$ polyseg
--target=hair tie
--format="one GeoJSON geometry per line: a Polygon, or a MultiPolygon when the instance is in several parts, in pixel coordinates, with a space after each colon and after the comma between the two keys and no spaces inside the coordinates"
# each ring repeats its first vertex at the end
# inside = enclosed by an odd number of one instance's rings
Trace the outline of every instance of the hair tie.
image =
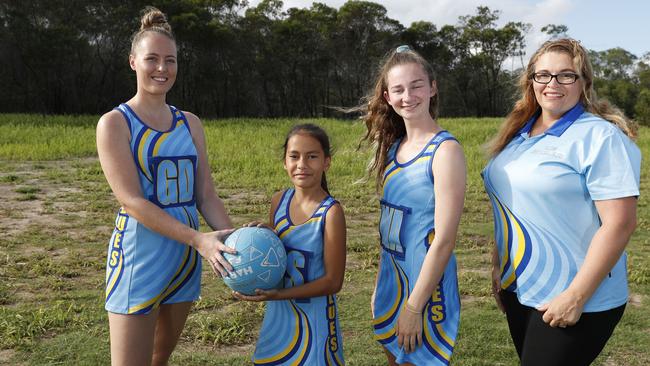
{"type": "Polygon", "coordinates": [[[411,48],[407,45],[400,45],[402,46],[398,46],[395,50],[396,53],[402,53],[406,52],[411,51],[411,48]]]}

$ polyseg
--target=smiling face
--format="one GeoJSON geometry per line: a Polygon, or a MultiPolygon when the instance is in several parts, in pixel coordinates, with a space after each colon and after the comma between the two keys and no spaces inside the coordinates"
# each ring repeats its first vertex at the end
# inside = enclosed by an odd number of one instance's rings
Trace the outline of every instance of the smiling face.
{"type": "Polygon", "coordinates": [[[323,173],[329,169],[331,158],[326,156],[319,141],[315,138],[303,133],[296,133],[288,139],[286,146],[286,150],[284,162],[284,167],[288,174],[293,184],[297,187],[305,189],[316,187],[320,187],[323,173]]]}
{"type": "Polygon", "coordinates": [[[437,92],[435,81],[429,81],[429,78],[422,66],[416,63],[406,63],[397,65],[391,68],[386,75],[386,80],[387,90],[384,91],[384,98],[390,104],[397,114],[401,116],[404,120],[412,120],[430,116],[429,111],[429,106],[431,99],[437,92]]]}
{"type": "MultiPolygon", "coordinates": [[[[553,78],[547,85],[532,81],[532,85],[536,99],[542,110],[542,117],[557,120],[565,113],[577,104],[580,99],[582,91],[582,81],[579,77],[576,82],[572,84],[559,84],[556,78],[553,78]]],[[[567,53],[550,51],[541,55],[535,64],[535,73],[548,73],[553,75],[566,72],[579,74],[579,70],[576,70],[571,58],[567,53]]]]}
{"type": "Polygon", "coordinates": [[[129,60],[130,66],[136,73],[137,77],[138,91],[142,91],[152,94],[164,94],[168,92],[175,82],[177,71],[177,54],[176,43],[171,39],[165,35],[154,32],[148,32],[139,42],[134,49],[134,53],[130,55],[129,60]]]}

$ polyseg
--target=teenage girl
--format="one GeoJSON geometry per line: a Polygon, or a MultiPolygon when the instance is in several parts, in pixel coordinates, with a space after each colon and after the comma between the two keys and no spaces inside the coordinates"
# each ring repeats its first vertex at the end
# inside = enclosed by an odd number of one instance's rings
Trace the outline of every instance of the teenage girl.
{"type": "Polygon", "coordinates": [[[253,358],[254,365],[344,365],[342,338],[339,325],[336,295],[343,283],[346,259],[346,226],[343,210],[338,202],[329,194],[325,174],[330,166],[331,159],[329,139],[324,130],[312,124],[296,125],[287,135],[284,146],[284,166],[294,187],[277,193],[272,197],[269,222],[284,244],[287,254],[287,268],[282,288],[271,290],[257,290],[256,295],[250,296],[235,292],[234,296],[242,300],[255,301],[267,301],[265,315],[253,358]]]}
{"type": "Polygon", "coordinates": [[[106,275],[105,307],[108,312],[112,365],[166,365],[182,331],[193,301],[197,300],[200,293],[201,261],[199,255],[208,260],[215,273],[220,274],[231,268],[220,252],[234,252],[221,242],[230,231],[231,222],[214,188],[207,159],[204,133],[200,120],[193,114],[166,104],[166,94],[175,82],[177,69],[177,47],[164,13],[154,8],[147,8],[141,20],[141,28],[133,35],[129,62],[137,77],[137,91],[135,96],[100,118],[97,128],[97,144],[99,159],[106,178],[121,207],[117,215],[115,227],[109,244],[106,275]],[[214,231],[207,233],[198,232],[199,212],[214,231]]]}
{"type": "Polygon", "coordinates": [[[376,147],[374,157],[369,167],[369,174],[375,174],[380,197],[380,264],[371,305],[375,338],[383,347],[390,365],[447,365],[451,358],[459,323],[460,303],[457,285],[456,262],[453,251],[464,200],[466,177],[464,156],[460,145],[452,135],[440,127],[437,122],[438,94],[433,72],[429,63],[407,46],[400,46],[389,54],[382,65],[373,91],[366,99],[364,120],[367,127],[366,140],[376,147]]]}

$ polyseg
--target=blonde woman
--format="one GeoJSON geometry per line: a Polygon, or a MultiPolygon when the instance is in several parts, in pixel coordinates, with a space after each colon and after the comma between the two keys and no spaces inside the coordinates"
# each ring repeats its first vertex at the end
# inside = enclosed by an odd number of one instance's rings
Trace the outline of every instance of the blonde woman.
{"type": "Polygon", "coordinates": [[[631,139],[637,134],[634,126],[619,110],[596,98],[593,88],[593,74],[586,51],[577,41],[569,39],[547,41],[533,56],[520,80],[521,97],[491,144],[492,157],[483,172],[484,183],[494,211],[496,247],[493,258],[492,285],[497,304],[506,314],[511,335],[523,366],[544,365],[589,365],[600,353],[621,317],[627,301],[626,260],[624,250],[635,228],[637,198],[639,194],[640,152],[631,139]]]}

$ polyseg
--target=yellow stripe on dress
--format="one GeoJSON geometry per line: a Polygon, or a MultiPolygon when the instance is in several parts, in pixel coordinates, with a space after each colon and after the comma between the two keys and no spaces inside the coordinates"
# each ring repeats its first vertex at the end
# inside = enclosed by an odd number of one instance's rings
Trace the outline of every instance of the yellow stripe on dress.
{"type": "Polygon", "coordinates": [[[451,339],[446,333],[441,325],[442,324],[437,323],[436,326],[437,329],[442,338],[453,348],[455,344],[454,340],[451,339]]]}
{"type": "Polygon", "coordinates": [[[306,315],[303,311],[302,309],[298,308],[298,312],[299,311],[302,313],[303,321],[303,328],[305,333],[305,337],[303,341],[302,341],[305,346],[303,348],[300,354],[296,360],[290,365],[294,366],[298,366],[303,360],[304,359],[309,348],[305,345],[309,344],[309,340],[311,336],[310,334],[309,327],[308,319],[306,315]]]}
{"type": "Polygon", "coordinates": [[[402,284],[399,279],[400,275],[398,268],[393,257],[391,255],[391,263],[395,270],[395,281],[397,289],[397,295],[394,302],[389,310],[385,314],[380,317],[373,319],[373,325],[379,324],[383,322],[389,318],[397,311],[399,303],[403,297],[403,289],[402,284]]]}
{"type": "Polygon", "coordinates": [[[419,158],[414,162],[413,161],[413,165],[424,162],[430,160],[430,156],[422,156],[419,158]]]}
{"type": "Polygon", "coordinates": [[[155,307],[159,306],[162,301],[171,293],[177,289],[180,285],[184,283],[187,278],[193,273],[193,270],[196,265],[198,260],[196,250],[191,250],[191,255],[193,258],[192,263],[187,269],[182,278],[179,278],[174,285],[169,287],[157,301],[155,307]]]}
{"type": "Polygon", "coordinates": [[[386,172],[393,168],[393,167],[395,164],[394,160],[392,161],[384,168],[384,172],[386,172]]]}
{"type": "Polygon", "coordinates": [[[514,216],[510,211],[509,215],[511,219],[511,223],[512,223],[516,231],[517,243],[516,254],[514,260],[514,269],[516,269],[520,264],[525,253],[525,240],[524,233],[521,226],[514,216]]]}
{"type": "Polygon", "coordinates": [[[318,222],[322,219],[322,216],[318,216],[320,217],[313,217],[308,220],[304,223],[299,225],[292,225],[285,231],[280,234],[279,237],[281,239],[283,238],[295,229],[296,227],[309,224],[309,223],[318,222]]]}
{"type": "Polygon", "coordinates": [[[285,357],[297,344],[300,332],[301,317],[300,314],[296,308],[296,305],[290,299],[289,303],[294,313],[295,321],[294,334],[288,346],[286,347],[277,355],[261,359],[254,360],[254,364],[259,364],[270,363],[275,362],[285,357]]]}
{"type": "Polygon", "coordinates": [[[105,296],[106,298],[110,294],[116,284],[117,279],[119,278],[121,273],[123,269],[123,253],[124,252],[120,251],[119,262],[118,260],[117,270],[113,275],[106,289],[105,296]]]}
{"type": "Polygon", "coordinates": [[[275,225],[276,232],[277,231],[279,231],[282,227],[288,223],[288,222],[287,218],[284,218],[275,225]]]}
{"type": "Polygon", "coordinates": [[[143,157],[144,157],[144,150],[146,146],[146,143],[149,137],[149,136],[152,132],[152,130],[148,129],[143,135],[139,143],[138,150],[138,162],[142,171],[150,181],[153,179],[150,174],[146,166],[145,165],[143,157]]]}
{"type": "Polygon", "coordinates": [[[385,333],[375,334],[374,339],[378,341],[381,341],[387,339],[395,334],[395,327],[391,327],[385,333]]]}
{"type": "Polygon", "coordinates": [[[334,357],[336,362],[336,365],[344,365],[344,364],[340,358],[338,353],[334,353],[334,357]]]}
{"type": "Polygon", "coordinates": [[[162,144],[171,134],[171,132],[166,132],[168,133],[161,134],[163,135],[159,138],[154,147],[153,154],[153,156],[158,156],[158,153],[160,148],[162,144]]]}
{"type": "Polygon", "coordinates": [[[451,360],[450,359],[450,354],[448,354],[445,350],[441,349],[438,345],[434,340],[429,329],[429,327],[424,327],[425,339],[430,346],[441,356],[447,361],[451,360]]]}
{"type": "Polygon", "coordinates": [[[430,246],[433,242],[435,237],[435,231],[431,231],[428,235],[428,242],[430,246]]]}
{"type": "MultiPolygon", "coordinates": [[[[157,302],[166,291],[171,284],[172,283],[168,283],[165,287],[160,293],[149,300],[143,303],[133,307],[129,308],[128,313],[134,313],[147,307],[157,302]]],[[[186,246],[183,259],[181,263],[175,273],[171,278],[172,280],[177,277],[187,262],[189,258],[190,252],[190,247],[186,246]]],[[[189,271],[189,266],[188,269],[189,271]]]]}
{"type": "Polygon", "coordinates": [[[402,168],[400,167],[398,167],[388,174],[384,179],[384,184],[385,184],[398,172],[402,170],[402,168]]]}
{"type": "MultiPolygon", "coordinates": [[[[502,232],[504,237],[503,244],[504,255],[500,267],[500,272],[503,273],[505,269],[505,265],[509,260],[510,255],[508,246],[509,236],[509,229],[508,222],[506,218],[506,214],[503,209],[500,202],[495,197],[496,205],[500,215],[501,219],[502,232]]],[[[513,268],[511,273],[501,284],[501,288],[505,289],[509,287],[515,279],[515,273],[513,268]]]]}

